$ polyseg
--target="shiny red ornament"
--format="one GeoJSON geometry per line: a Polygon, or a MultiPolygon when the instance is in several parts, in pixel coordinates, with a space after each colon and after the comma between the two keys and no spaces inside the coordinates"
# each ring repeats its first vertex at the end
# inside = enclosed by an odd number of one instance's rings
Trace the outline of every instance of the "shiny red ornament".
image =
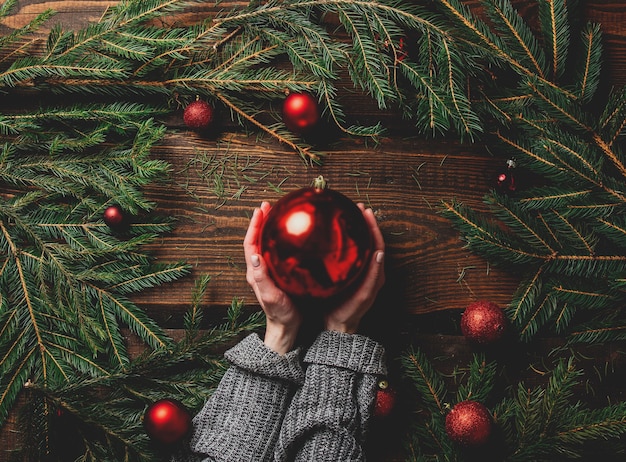
{"type": "Polygon", "coordinates": [[[317,101],[314,97],[307,93],[291,93],[285,99],[283,105],[283,121],[289,130],[298,134],[302,134],[312,129],[319,121],[320,115],[317,101]]]}
{"type": "Polygon", "coordinates": [[[190,103],[184,110],[183,115],[183,119],[187,127],[196,130],[203,130],[208,128],[213,120],[213,109],[211,105],[205,101],[199,99],[190,103]]]}
{"type": "Polygon", "coordinates": [[[517,187],[516,174],[515,172],[516,164],[515,160],[509,159],[506,163],[506,167],[502,172],[497,173],[495,181],[496,187],[499,191],[504,193],[516,191],[517,187]]]}
{"type": "Polygon", "coordinates": [[[374,416],[378,418],[386,418],[391,414],[395,406],[396,396],[395,390],[390,386],[387,380],[381,380],[378,384],[378,388],[375,401],[374,416]]]}
{"type": "Polygon", "coordinates": [[[456,404],[453,408],[447,415],[445,421],[445,426],[446,432],[449,438],[456,443],[468,447],[476,447],[484,445],[489,439],[492,431],[492,418],[490,412],[483,404],[476,401],[467,400],[456,404]]]}
{"type": "Polygon", "coordinates": [[[501,339],[506,331],[507,323],[507,319],[505,313],[496,303],[480,300],[469,304],[461,316],[461,330],[464,336],[469,340],[476,343],[485,345],[494,343],[501,339]]]}
{"type": "Polygon", "coordinates": [[[321,177],[315,187],[302,188],[283,196],[271,209],[264,221],[259,238],[260,252],[267,264],[269,273],[278,287],[291,296],[300,298],[327,299],[343,293],[360,279],[370,260],[373,244],[371,233],[361,211],[354,202],[341,193],[324,187],[321,177]]]}
{"type": "Polygon", "coordinates": [[[114,228],[118,228],[124,225],[126,220],[124,212],[120,206],[116,205],[113,205],[106,208],[103,214],[104,221],[109,227],[114,228]]]}
{"type": "Polygon", "coordinates": [[[396,53],[396,60],[399,62],[405,61],[403,60],[408,57],[407,44],[406,46],[407,41],[404,37],[400,37],[396,53]]]}
{"type": "Polygon", "coordinates": [[[146,432],[150,438],[157,442],[165,445],[169,445],[179,443],[188,434],[192,427],[192,417],[184,405],[175,399],[166,398],[156,401],[149,406],[144,415],[143,422],[146,432]]]}

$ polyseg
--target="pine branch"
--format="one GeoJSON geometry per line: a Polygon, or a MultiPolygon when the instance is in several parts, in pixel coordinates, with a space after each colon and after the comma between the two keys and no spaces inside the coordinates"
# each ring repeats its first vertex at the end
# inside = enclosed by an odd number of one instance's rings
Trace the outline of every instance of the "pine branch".
{"type": "Polygon", "coordinates": [[[399,106],[406,116],[416,120],[423,131],[447,131],[452,127],[470,138],[481,131],[481,122],[471,108],[465,85],[465,55],[449,37],[442,17],[424,7],[393,1],[367,1],[341,0],[320,1],[302,0],[295,2],[273,1],[261,6],[251,4],[249,8],[232,11],[190,26],[173,28],[159,27],[147,21],[184,9],[187,2],[171,0],[152,0],[148,3],[128,1],[109,9],[100,21],[75,32],[54,27],[49,35],[46,54],[13,60],[8,68],[0,69],[0,88],[48,88],[53,92],[83,92],[127,98],[159,94],[171,101],[175,93],[183,100],[201,94],[220,103],[226,97],[234,117],[276,138],[307,158],[313,152],[296,138],[290,140],[255,117],[268,109],[264,101],[282,99],[285,91],[318,91],[320,98],[331,110],[331,120],[338,124],[344,133],[356,136],[376,136],[381,133],[378,127],[344,127],[341,105],[333,96],[331,81],[336,81],[346,68],[354,85],[370,95],[381,108],[399,106]],[[418,56],[413,57],[402,52],[403,60],[396,45],[410,29],[420,30],[433,47],[429,49],[418,47],[418,56]],[[424,117],[419,106],[415,107],[404,86],[417,84],[413,91],[421,92],[426,82],[429,89],[430,117],[424,117]],[[342,27],[331,33],[324,19],[329,16],[337,17],[342,27]],[[287,61],[294,72],[283,72],[276,63],[287,61]]]}
{"type": "Polygon", "coordinates": [[[444,202],[441,212],[458,227],[468,248],[495,263],[514,268],[523,277],[507,311],[522,338],[529,341],[541,331],[566,335],[589,323],[602,335],[575,335],[578,340],[619,338],[620,330],[611,330],[610,321],[621,325],[626,315],[619,307],[623,306],[624,292],[616,290],[615,281],[623,278],[626,255],[621,240],[621,217],[626,204],[623,185],[626,178],[626,164],[618,135],[626,123],[622,97],[608,99],[600,117],[589,105],[596,93],[601,66],[600,27],[589,24],[583,27],[578,37],[573,37],[569,23],[572,16],[571,5],[561,1],[539,1],[541,30],[537,37],[512,8],[509,1],[488,2],[487,9],[493,28],[476,19],[469,10],[456,2],[444,0],[441,4],[458,24],[460,37],[473,37],[490,62],[497,62],[518,74],[512,85],[497,79],[500,68],[496,73],[495,85],[486,80],[481,87],[480,115],[504,122],[494,132],[497,149],[510,158],[516,158],[517,165],[538,177],[531,186],[507,195],[493,191],[484,197],[490,212],[482,216],[459,204],[444,202]],[[605,312],[617,315],[605,318],[605,330],[596,324],[605,312]],[[574,52],[578,59],[567,59],[574,52]]]}
{"type": "Polygon", "coordinates": [[[551,61],[551,70],[552,78],[557,79],[565,72],[567,57],[569,49],[569,20],[566,2],[562,0],[539,0],[539,15],[540,23],[543,35],[547,40],[547,47],[551,61]]]}
{"type": "Polygon", "coordinates": [[[617,454],[622,435],[626,432],[626,406],[622,403],[591,408],[581,403],[578,388],[582,387],[586,380],[584,372],[576,367],[573,358],[558,359],[546,374],[545,382],[532,388],[523,383],[513,384],[504,390],[504,397],[494,404],[494,379],[505,370],[494,362],[486,362],[482,354],[475,354],[468,365],[461,369],[465,374],[455,373],[455,380],[443,381],[441,373],[434,368],[423,353],[410,348],[402,358],[403,371],[417,392],[408,398],[414,409],[408,452],[408,460],[421,461],[459,461],[474,460],[473,456],[488,454],[496,460],[510,462],[531,460],[541,462],[545,461],[577,459],[587,457],[595,451],[593,443],[597,442],[608,448],[605,454],[617,454]],[[493,419],[493,426],[490,440],[482,448],[466,448],[452,443],[445,430],[445,416],[453,404],[469,398],[489,405],[493,419]],[[427,383],[433,383],[441,381],[436,394],[442,400],[456,393],[455,402],[447,403],[443,412],[431,403],[432,387],[423,387],[427,383]]]}
{"type": "Polygon", "coordinates": [[[520,57],[520,62],[528,69],[538,76],[544,77],[546,72],[546,57],[543,49],[530,28],[523,20],[517,12],[508,1],[494,1],[485,3],[487,13],[494,23],[502,39],[507,45],[513,54],[520,57]]]}
{"type": "Polygon", "coordinates": [[[408,377],[412,379],[419,393],[424,396],[426,407],[433,413],[443,414],[445,410],[445,397],[444,392],[445,386],[443,380],[434,370],[424,354],[419,350],[412,349],[405,354],[402,358],[402,363],[408,377]]]}
{"type": "Polygon", "coordinates": [[[495,362],[487,362],[485,355],[475,354],[472,358],[469,368],[467,379],[459,385],[456,396],[456,402],[460,402],[466,400],[473,400],[481,402],[485,402],[493,388],[495,376],[497,371],[495,362]]]}
{"type": "Polygon", "coordinates": [[[120,329],[126,325],[149,345],[157,349],[169,342],[157,324],[125,297],[129,294],[178,279],[190,270],[186,264],[154,264],[141,248],[171,228],[168,220],[153,219],[132,225],[125,236],[118,236],[102,222],[101,213],[114,200],[132,214],[153,209],[154,205],[143,197],[141,187],[164,177],[169,165],[149,158],[150,148],[163,137],[163,129],[149,120],[138,122],[134,117],[147,112],[140,105],[115,105],[108,106],[88,105],[86,109],[55,109],[38,113],[17,130],[15,142],[4,145],[0,170],[0,179],[17,190],[0,204],[0,244],[5,251],[0,260],[0,298],[3,302],[0,347],[1,368],[0,419],[4,420],[26,382],[53,387],[72,380],[75,375],[100,376],[108,373],[111,367],[127,366],[128,358],[120,329]],[[78,131],[80,125],[96,127],[101,137],[69,153],[69,147],[53,148],[56,138],[67,135],[65,131],[49,132],[58,122],[78,131]],[[39,133],[49,134],[49,147],[40,153],[31,149],[30,128],[33,124],[39,133]],[[113,148],[101,148],[120,130],[135,134],[128,144],[118,144],[113,148]],[[89,115],[84,123],[78,122],[80,113],[89,115]]]}
{"type": "MultiPolygon", "coordinates": [[[[263,323],[258,311],[247,318],[242,318],[242,303],[234,299],[225,322],[201,333],[193,325],[180,342],[170,342],[167,346],[148,351],[124,365],[119,365],[101,376],[75,376],[72,380],[54,387],[29,382],[27,387],[30,405],[21,415],[25,428],[48,427],[41,435],[26,435],[29,439],[21,450],[22,455],[37,447],[41,450],[32,456],[37,459],[45,453],[55,454],[68,450],[60,445],[55,440],[65,441],[63,434],[74,439],[75,456],[94,461],[116,460],[117,454],[124,454],[127,461],[154,461],[159,457],[160,448],[151,443],[142,426],[142,417],[148,405],[161,398],[178,399],[192,414],[199,410],[216,387],[227,367],[220,350],[245,333],[259,328],[263,323]],[[32,412],[37,402],[42,412],[32,412]]],[[[193,297],[194,301],[186,315],[187,319],[201,316],[201,302],[202,294],[210,280],[210,276],[202,276],[196,283],[193,297]]]]}

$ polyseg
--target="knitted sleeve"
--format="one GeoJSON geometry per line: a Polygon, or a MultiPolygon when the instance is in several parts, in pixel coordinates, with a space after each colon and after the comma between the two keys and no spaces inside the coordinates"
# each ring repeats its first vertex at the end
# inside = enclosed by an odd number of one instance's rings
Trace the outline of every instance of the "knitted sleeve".
{"type": "Polygon", "coordinates": [[[275,461],[309,461],[324,462],[357,461],[365,460],[363,448],[367,425],[372,413],[379,376],[386,374],[385,353],[381,345],[367,337],[324,330],[318,337],[305,356],[306,370],[304,384],[296,393],[287,411],[276,448],[275,461]]]}
{"type": "Polygon", "coordinates": [[[214,393],[208,400],[203,408],[193,419],[193,430],[189,445],[190,453],[175,456],[172,461],[226,461],[230,462],[245,461],[265,461],[272,460],[274,448],[286,409],[296,388],[303,382],[304,376],[299,357],[299,350],[295,350],[285,355],[280,355],[265,346],[263,342],[256,334],[252,334],[224,354],[231,364],[214,393]]]}

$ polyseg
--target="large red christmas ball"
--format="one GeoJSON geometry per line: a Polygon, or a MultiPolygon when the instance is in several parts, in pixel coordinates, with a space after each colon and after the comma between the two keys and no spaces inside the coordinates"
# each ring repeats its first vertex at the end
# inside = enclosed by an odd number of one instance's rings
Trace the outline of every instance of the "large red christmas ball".
{"type": "Polygon", "coordinates": [[[307,132],[316,125],[320,117],[318,104],[314,97],[307,93],[291,93],[285,99],[283,105],[283,121],[289,130],[295,133],[300,134],[307,132]]]}
{"type": "Polygon", "coordinates": [[[151,404],[145,412],[143,422],[146,432],[150,438],[162,444],[168,445],[180,442],[188,433],[192,426],[192,419],[190,414],[183,404],[176,400],[165,398],[157,401],[151,404]]]}
{"type": "Polygon", "coordinates": [[[125,216],[124,212],[120,206],[116,205],[111,205],[105,209],[103,214],[103,218],[105,222],[109,227],[114,228],[119,228],[125,224],[125,216]]]}
{"type": "Polygon", "coordinates": [[[485,345],[494,343],[501,339],[506,331],[507,321],[505,313],[496,303],[481,300],[469,304],[461,316],[461,330],[464,336],[469,340],[476,343],[485,345]]]}
{"type": "Polygon", "coordinates": [[[484,445],[491,435],[492,425],[492,417],[488,410],[483,404],[476,401],[468,400],[457,403],[447,415],[445,421],[445,426],[446,432],[451,440],[461,445],[474,447],[484,445]]]}
{"type": "Polygon", "coordinates": [[[203,130],[208,128],[213,120],[213,109],[211,105],[205,101],[201,100],[195,100],[188,105],[184,110],[183,115],[183,119],[187,127],[196,130],[203,130]]]}
{"type": "Polygon", "coordinates": [[[267,264],[269,273],[278,287],[291,296],[311,299],[325,299],[339,295],[351,287],[359,280],[368,264],[372,253],[373,241],[367,224],[361,211],[354,202],[339,192],[318,185],[314,187],[303,188],[292,192],[282,197],[271,209],[264,221],[259,238],[260,251],[267,264]]]}

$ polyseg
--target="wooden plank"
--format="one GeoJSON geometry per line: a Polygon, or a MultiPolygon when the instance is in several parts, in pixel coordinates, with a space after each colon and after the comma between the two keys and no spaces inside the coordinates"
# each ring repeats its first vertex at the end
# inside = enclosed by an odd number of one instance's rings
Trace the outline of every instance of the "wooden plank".
{"type": "MultiPolygon", "coordinates": [[[[514,277],[467,252],[447,220],[439,216],[440,202],[457,198],[474,207],[483,208],[481,200],[500,165],[483,149],[452,142],[386,139],[375,147],[367,147],[357,141],[342,140],[339,147],[328,151],[326,164],[321,167],[310,167],[291,151],[272,141],[261,142],[254,137],[236,133],[227,133],[218,141],[204,139],[189,131],[181,130],[169,135],[164,145],[155,150],[155,155],[173,165],[172,184],[153,187],[148,195],[159,204],[158,212],[178,217],[177,230],[152,247],[158,260],[172,261],[181,258],[193,264],[195,274],[215,274],[207,300],[210,305],[227,305],[234,296],[255,302],[246,282],[242,244],[251,211],[263,200],[274,202],[286,192],[310,184],[317,175],[324,174],[332,187],[356,201],[371,206],[378,218],[387,246],[387,287],[381,303],[398,303],[411,313],[422,313],[435,310],[463,308],[471,299],[484,298],[505,303],[517,283],[514,277]],[[215,180],[224,184],[223,198],[216,195],[215,180]],[[211,173],[212,168],[224,172],[219,180],[211,173]],[[271,187],[279,184],[282,191],[278,192],[271,187]]],[[[185,280],[147,291],[134,298],[155,317],[164,322],[173,313],[180,315],[188,303],[194,276],[185,280]]]]}

